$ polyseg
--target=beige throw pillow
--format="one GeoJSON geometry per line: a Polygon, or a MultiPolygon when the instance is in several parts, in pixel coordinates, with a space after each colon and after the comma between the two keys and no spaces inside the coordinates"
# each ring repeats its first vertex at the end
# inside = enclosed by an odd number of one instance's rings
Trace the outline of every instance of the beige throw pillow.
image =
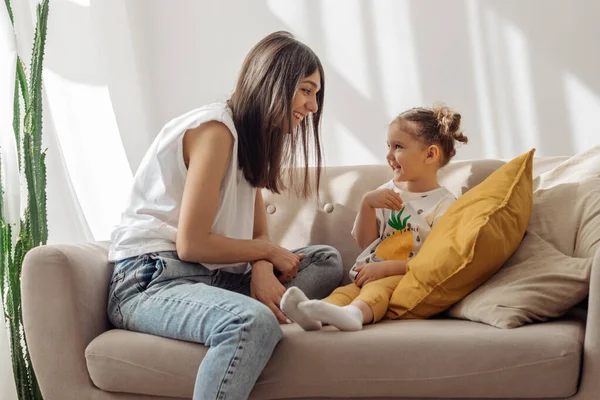
{"type": "Polygon", "coordinates": [[[448,313],[453,317],[482,322],[501,328],[513,328],[528,323],[561,316],[588,296],[589,280],[594,255],[600,246],[600,145],[567,160],[534,180],[533,208],[526,235],[514,254],[495,275],[450,309],[448,313]]]}
{"type": "Polygon", "coordinates": [[[520,246],[499,271],[495,275],[464,299],[449,310],[449,316],[485,323],[500,328],[513,328],[536,321],[542,321],[555,317],[559,317],[587,297],[592,258],[577,258],[566,256],[533,232],[527,232],[520,246]]]}

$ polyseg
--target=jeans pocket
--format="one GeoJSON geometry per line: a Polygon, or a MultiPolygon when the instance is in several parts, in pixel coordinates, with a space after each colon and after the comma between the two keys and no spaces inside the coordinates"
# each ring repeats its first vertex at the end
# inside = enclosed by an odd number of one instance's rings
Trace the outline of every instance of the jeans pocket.
{"type": "Polygon", "coordinates": [[[210,270],[198,263],[188,262],[180,260],[175,252],[162,252],[152,255],[156,261],[154,265],[154,272],[148,287],[158,284],[164,284],[171,281],[180,280],[194,283],[203,283],[211,285],[218,270],[210,270]]]}
{"type": "Polygon", "coordinates": [[[136,267],[133,275],[137,289],[142,294],[156,278],[162,274],[164,264],[158,253],[148,253],[140,256],[140,261],[136,267]]]}

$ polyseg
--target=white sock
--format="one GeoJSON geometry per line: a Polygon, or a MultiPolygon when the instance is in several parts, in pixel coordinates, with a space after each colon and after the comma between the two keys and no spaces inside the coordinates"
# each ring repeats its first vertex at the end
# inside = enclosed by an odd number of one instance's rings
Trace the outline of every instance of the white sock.
{"type": "Polygon", "coordinates": [[[343,331],[357,331],[362,329],[362,325],[363,317],[362,312],[358,307],[350,305],[342,307],[334,305],[318,300],[309,300],[299,303],[298,308],[304,312],[308,316],[315,320],[332,325],[343,331]]]}
{"type": "Polygon", "coordinates": [[[297,287],[290,287],[285,292],[281,300],[281,309],[292,321],[297,323],[306,331],[320,330],[322,326],[321,322],[308,317],[305,313],[298,308],[298,303],[309,300],[308,299],[305,294],[297,287]]]}

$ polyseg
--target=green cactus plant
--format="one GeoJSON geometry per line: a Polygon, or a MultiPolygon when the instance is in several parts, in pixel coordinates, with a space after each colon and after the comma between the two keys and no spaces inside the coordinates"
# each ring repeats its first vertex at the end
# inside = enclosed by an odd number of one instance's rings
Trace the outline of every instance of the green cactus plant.
{"type": "MultiPolygon", "coordinates": [[[[30,358],[24,333],[21,303],[21,273],[23,259],[27,252],[34,247],[46,244],[48,236],[46,202],[46,181],[45,150],[42,152],[42,71],[49,5],[48,0],[43,0],[37,6],[37,19],[29,77],[27,82],[24,65],[21,59],[17,57],[15,84],[13,118],[13,128],[17,146],[19,176],[25,177],[25,182],[21,182],[27,189],[27,203],[17,231],[7,221],[4,214],[4,189],[2,185],[2,162],[0,158],[0,245],[2,249],[0,259],[0,293],[4,310],[4,316],[9,332],[12,366],[19,400],[42,399],[42,397],[30,358]],[[25,113],[21,121],[21,105],[25,113]]],[[[10,0],[4,0],[11,22],[15,26],[10,0]]]]}

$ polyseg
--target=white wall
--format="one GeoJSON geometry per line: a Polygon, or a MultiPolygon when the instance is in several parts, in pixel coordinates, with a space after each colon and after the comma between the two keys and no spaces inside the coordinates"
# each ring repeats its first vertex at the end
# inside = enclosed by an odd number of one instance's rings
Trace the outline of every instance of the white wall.
{"type": "MultiPolygon", "coordinates": [[[[442,101],[461,112],[470,144],[461,148],[456,158],[511,157],[537,146],[539,155],[572,155],[600,142],[600,52],[596,51],[600,28],[595,19],[600,15],[600,2],[593,0],[470,0],[449,2],[442,0],[264,0],[180,1],[154,0],[51,0],[44,78],[45,108],[44,140],[48,150],[48,203],[50,243],[68,243],[107,239],[118,220],[132,177],[144,153],[164,123],[179,114],[212,101],[228,99],[242,61],[251,46],[267,34],[281,28],[292,31],[321,57],[326,73],[326,94],[323,128],[326,162],[329,166],[383,163],[386,126],[395,115],[410,107],[442,101]]],[[[18,30],[18,47],[27,62],[32,42],[35,0],[13,2],[18,30]]]]}
{"type": "MultiPolygon", "coordinates": [[[[470,143],[459,150],[457,158],[512,157],[536,146],[539,155],[570,155],[600,143],[600,104],[600,52],[595,51],[600,33],[600,2],[592,0],[471,0],[450,2],[442,0],[397,1],[370,0],[238,1],[198,1],[134,0],[126,3],[138,64],[137,77],[144,85],[149,113],[145,121],[150,138],[173,116],[211,101],[226,99],[232,90],[242,59],[251,46],[269,32],[281,29],[290,30],[315,50],[323,62],[327,79],[323,132],[328,165],[343,165],[381,163],[384,149],[386,124],[398,113],[410,107],[442,101],[461,112],[470,143]]],[[[112,30],[111,24],[105,24],[106,33],[112,30]]],[[[119,117],[119,127],[126,117],[119,117]]]]}
{"type": "MultiPolygon", "coordinates": [[[[162,125],[179,114],[212,101],[228,99],[242,61],[251,46],[267,34],[281,28],[292,31],[318,53],[326,70],[326,97],[322,132],[327,166],[384,163],[386,125],[395,115],[408,108],[443,101],[463,114],[463,127],[471,142],[458,150],[457,159],[492,157],[510,158],[536,146],[539,155],[571,155],[600,143],[600,57],[598,50],[600,2],[594,0],[469,0],[448,2],[443,0],[252,0],[199,1],[195,0],[51,0],[45,67],[45,111],[44,140],[48,150],[48,203],[50,243],[78,242],[107,239],[118,219],[133,175],[145,152],[162,125]]],[[[19,50],[27,62],[32,42],[35,0],[14,2],[19,50]]]]}
{"type": "MultiPolygon", "coordinates": [[[[149,145],[164,123],[181,113],[211,101],[228,99],[243,59],[250,47],[267,34],[280,29],[290,30],[315,50],[324,64],[327,84],[323,128],[327,166],[383,163],[386,126],[395,115],[408,108],[442,101],[461,112],[470,144],[459,149],[457,158],[512,157],[536,146],[539,155],[572,155],[600,142],[600,52],[596,51],[599,31],[600,2],[593,0],[470,0],[449,2],[442,0],[264,0],[180,1],[156,0],[52,0],[45,63],[45,140],[48,150],[48,206],[51,243],[107,239],[118,219],[132,176],[149,145]]],[[[28,60],[33,32],[34,0],[13,3],[19,28],[19,49],[28,60]]]]}
{"type": "MultiPolygon", "coordinates": [[[[314,49],[325,65],[327,89],[322,130],[327,166],[384,163],[386,125],[396,114],[410,107],[443,101],[461,112],[470,144],[459,149],[457,158],[511,157],[537,146],[539,155],[572,155],[599,142],[600,114],[600,53],[592,50],[600,31],[594,17],[600,14],[598,2],[591,0],[527,0],[406,1],[396,0],[224,0],[218,1],[178,0],[51,0],[45,67],[45,142],[48,147],[48,196],[50,243],[78,242],[108,239],[123,207],[132,175],[162,125],[179,114],[212,101],[227,99],[233,88],[242,61],[249,49],[266,34],[281,29],[290,30],[314,49]]],[[[33,25],[31,16],[35,0],[19,3],[23,19],[20,46],[30,47],[33,25]]]]}

